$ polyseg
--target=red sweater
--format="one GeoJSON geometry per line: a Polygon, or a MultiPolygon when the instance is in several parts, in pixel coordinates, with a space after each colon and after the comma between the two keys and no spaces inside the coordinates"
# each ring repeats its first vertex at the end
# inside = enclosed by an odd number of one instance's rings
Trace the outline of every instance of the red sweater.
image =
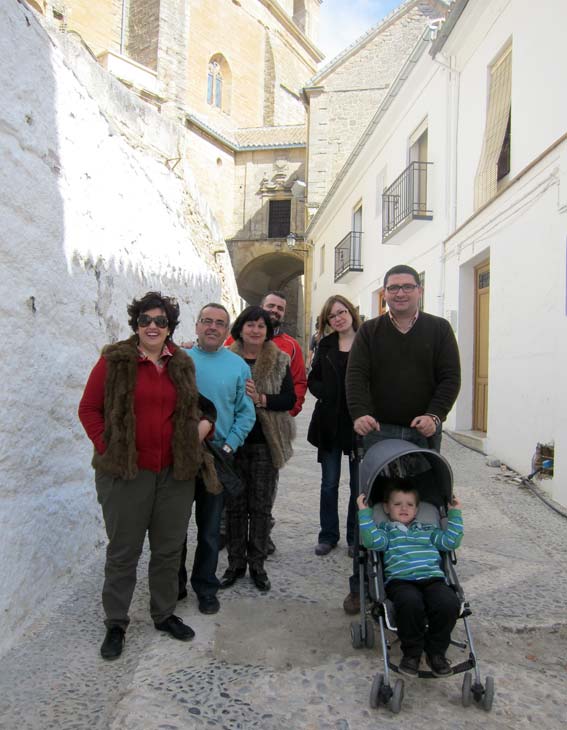
{"type": "MultiPolygon", "coordinates": [[[[173,423],[172,419],[177,399],[176,389],[167,372],[168,357],[161,372],[156,367],[151,361],[139,359],[134,395],[134,410],[136,426],[136,446],[138,453],[137,465],[140,469],[144,469],[157,473],[173,463],[172,441],[173,431],[173,423]]],[[[104,441],[104,396],[107,364],[105,358],[101,357],[92,370],[86,385],[79,407],[79,417],[86,432],[98,452],[102,454],[106,448],[104,441]]]]}

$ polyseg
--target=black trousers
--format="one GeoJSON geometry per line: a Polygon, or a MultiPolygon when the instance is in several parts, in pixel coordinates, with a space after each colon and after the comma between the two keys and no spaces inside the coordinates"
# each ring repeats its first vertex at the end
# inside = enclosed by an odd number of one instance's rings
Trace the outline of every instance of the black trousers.
{"type": "Polygon", "coordinates": [[[429,655],[439,654],[444,656],[449,646],[451,633],[458,618],[460,607],[458,597],[452,588],[448,586],[441,577],[416,581],[392,580],[386,584],[386,594],[395,606],[398,635],[400,639],[402,652],[405,656],[420,657],[424,650],[429,655]]]}
{"type": "Polygon", "coordinates": [[[268,445],[264,443],[245,444],[237,450],[235,462],[245,485],[243,491],[237,496],[229,496],[226,501],[227,511],[227,547],[229,567],[236,570],[245,568],[247,563],[253,571],[262,571],[267,554],[273,496],[277,481],[278,471],[273,465],[268,445]]]}

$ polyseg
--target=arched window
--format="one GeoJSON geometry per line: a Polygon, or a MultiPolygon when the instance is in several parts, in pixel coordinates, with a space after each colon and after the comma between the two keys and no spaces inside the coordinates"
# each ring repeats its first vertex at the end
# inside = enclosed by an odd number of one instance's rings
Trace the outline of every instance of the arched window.
{"type": "Polygon", "coordinates": [[[207,103],[227,113],[230,113],[230,84],[231,78],[230,69],[226,60],[221,54],[216,54],[210,60],[208,65],[207,84],[207,103]]]}
{"type": "Polygon", "coordinates": [[[208,104],[213,105],[219,108],[222,108],[222,72],[219,63],[216,61],[210,61],[208,69],[207,98],[208,104]]]}

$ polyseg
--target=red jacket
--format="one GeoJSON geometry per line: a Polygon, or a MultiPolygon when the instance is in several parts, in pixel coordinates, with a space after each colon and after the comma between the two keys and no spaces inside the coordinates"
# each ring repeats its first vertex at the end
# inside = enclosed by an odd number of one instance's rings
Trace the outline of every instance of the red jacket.
{"type": "Polygon", "coordinates": [[[273,341],[279,349],[288,354],[290,358],[290,366],[296,397],[296,401],[294,406],[290,412],[291,416],[296,416],[302,409],[307,389],[307,378],[302,349],[298,341],[289,335],[283,332],[274,336],[273,341]]]}
{"type": "MultiPolygon", "coordinates": [[[[281,332],[273,337],[273,342],[279,349],[289,355],[290,359],[290,367],[296,398],[295,406],[289,411],[290,415],[295,416],[301,411],[307,389],[307,378],[302,349],[298,341],[286,333],[281,332]]],[[[225,348],[233,344],[234,340],[230,335],[225,342],[225,348]]]]}
{"type": "MultiPolygon", "coordinates": [[[[139,359],[134,396],[134,408],[136,423],[136,432],[135,441],[138,454],[137,464],[139,468],[157,473],[173,463],[172,441],[173,431],[173,423],[172,419],[177,399],[176,389],[167,372],[168,357],[161,373],[151,361],[139,359]]],[[[86,385],[79,407],[79,417],[86,432],[98,452],[102,454],[106,448],[103,437],[105,427],[104,420],[104,400],[107,365],[105,358],[101,357],[92,370],[86,385]]]]}

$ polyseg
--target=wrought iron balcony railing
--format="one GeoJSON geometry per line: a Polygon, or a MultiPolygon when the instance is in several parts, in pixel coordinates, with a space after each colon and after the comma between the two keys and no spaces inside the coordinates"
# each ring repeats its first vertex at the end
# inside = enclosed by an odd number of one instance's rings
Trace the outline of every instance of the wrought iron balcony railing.
{"type": "Polygon", "coordinates": [[[361,260],[361,246],[362,232],[356,231],[350,231],[335,248],[335,272],[334,281],[337,281],[350,271],[355,271],[359,272],[363,271],[361,260]]]}
{"type": "Polygon", "coordinates": [[[428,162],[412,162],[384,192],[382,196],[382,240],[384,241],[393,234],[404,224],[414,219],[431,220],[434,212],[428,208],[428,169],[434,163],[428,162]]]}

